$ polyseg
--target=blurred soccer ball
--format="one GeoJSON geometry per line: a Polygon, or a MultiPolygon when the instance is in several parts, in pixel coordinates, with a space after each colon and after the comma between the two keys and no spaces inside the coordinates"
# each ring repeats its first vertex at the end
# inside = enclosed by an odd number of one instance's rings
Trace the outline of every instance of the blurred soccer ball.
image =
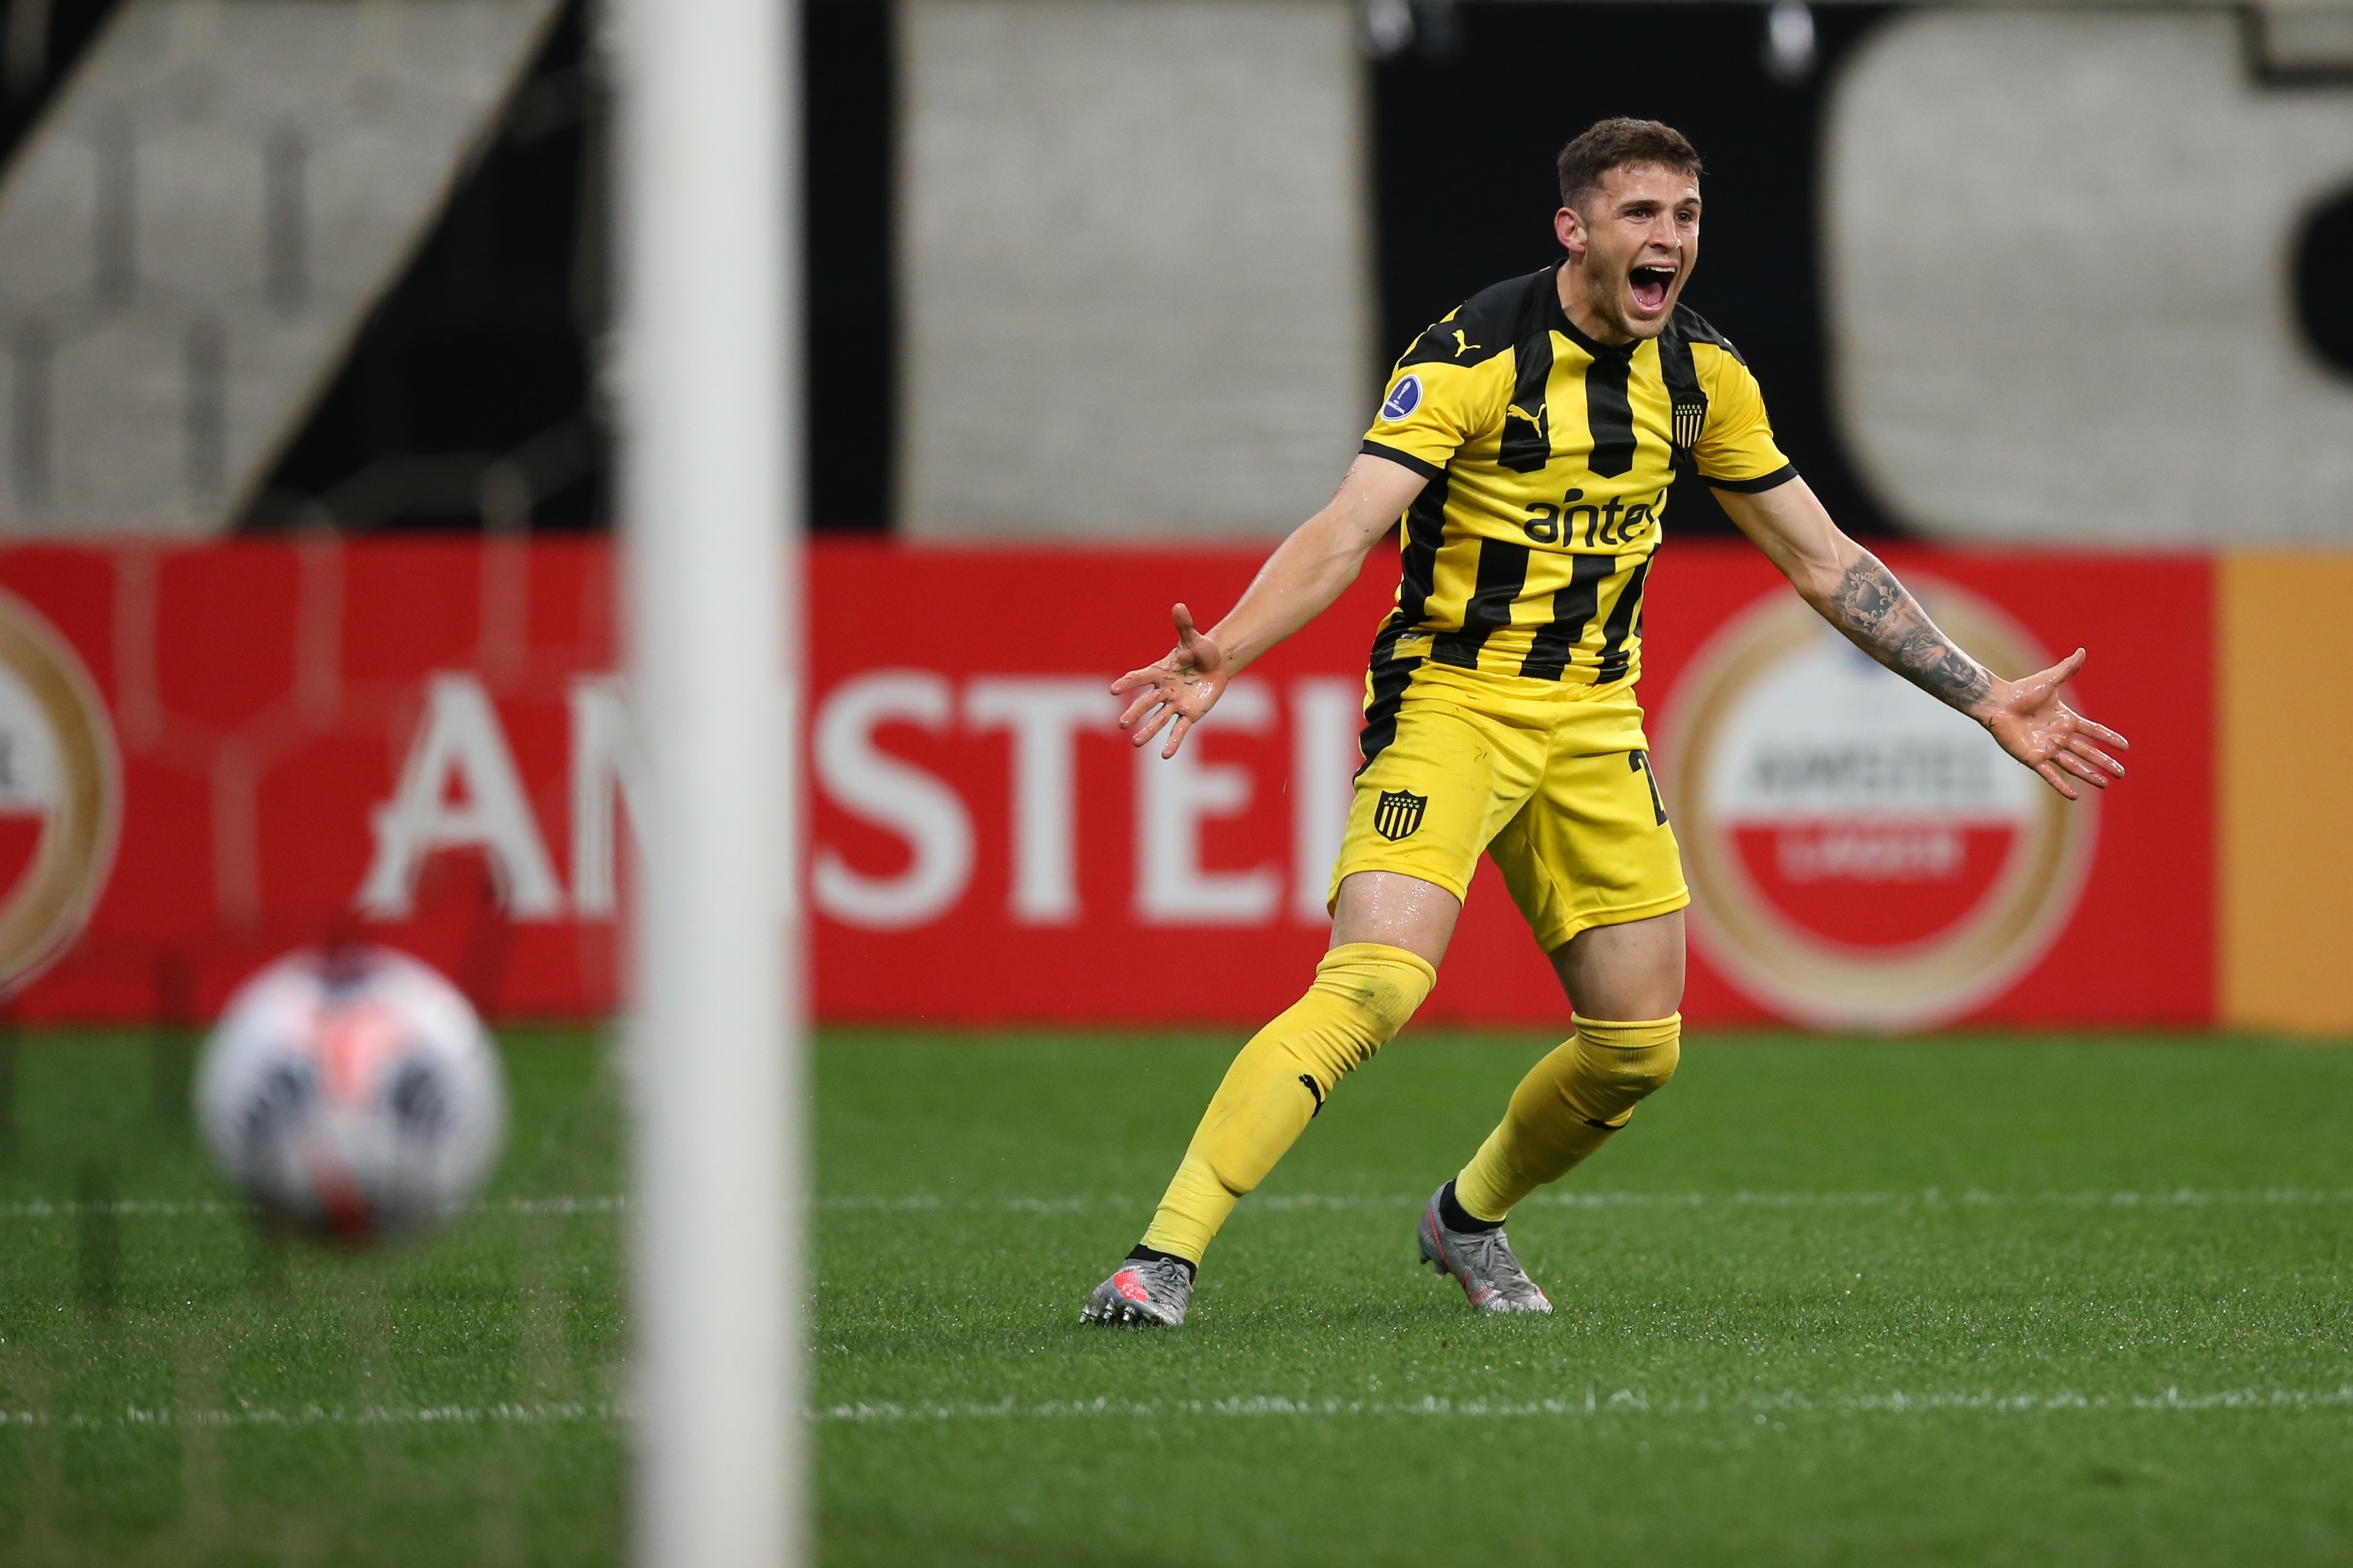
{"type": "Polygon", "coordinates": [[[474,1196],[493,1170],[502,1146],[507,1114],[502,1074],[494,1047],[466,997],[428,965],[384,948],[294,952],[257,973],[236,993],[206,1045],[196,1082],[196,1114],[217,1169],[267,1219],[320,1237],[354,1244],[417,1229],[474,1196]]]}

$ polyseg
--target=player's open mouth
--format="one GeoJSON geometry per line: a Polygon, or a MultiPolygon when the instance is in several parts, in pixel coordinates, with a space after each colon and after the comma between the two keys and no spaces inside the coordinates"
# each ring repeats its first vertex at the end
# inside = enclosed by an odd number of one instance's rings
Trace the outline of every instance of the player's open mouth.
{"type": "Polygon", "coordinates": [[[1630,277],[1630,289],[1636,307],[1645,314],[1653,314],[1663,309],[1678,270],[1671,266],[1645,265],[1632,268],[1630,277]]]}

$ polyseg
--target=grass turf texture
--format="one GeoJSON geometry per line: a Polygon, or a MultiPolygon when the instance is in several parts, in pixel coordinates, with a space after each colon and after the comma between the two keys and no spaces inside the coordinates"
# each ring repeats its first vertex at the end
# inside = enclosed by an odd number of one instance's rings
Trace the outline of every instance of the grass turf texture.
{"type": "MultiPolygon", "coordinates": [[[[1513,1219],[1514,1242],[1561,1308],[1547,1321],[1473,1320],[1455,1289],[1412,1266],[1414,1209],[1478,1140],[1540,1042],[1409,1036],[1348,1085],[1212,1253],[1189,1326],[1174,1335],[1082,1330],[1077,1304],[1132,1239],[1236,1040],[849,1035],[820,1052],[817,1423],[823,1553],[830,1563],[1390,1563],[1440,1557],[1556,1563],[2340,1563],[2353,1556],[2352,1143],[2353,1052],[2239,1042],[1692,1042],[1680,1078],[1594,1165],[1513,1219]]],[[[16,1050],[0,1171],[0,1563],[617,1562],[626,1530],[621,1226],[611,1210],[547,1202],[620,1190],[611,1076],[585,1036],[511,1036],[516,1131],[491,1205],[440,1239],[379,1257],[342,1258],[257,1242],[216,1195],[176,1114],[178,1058],[133,1037],[31,1037],[16,1050]]]]}

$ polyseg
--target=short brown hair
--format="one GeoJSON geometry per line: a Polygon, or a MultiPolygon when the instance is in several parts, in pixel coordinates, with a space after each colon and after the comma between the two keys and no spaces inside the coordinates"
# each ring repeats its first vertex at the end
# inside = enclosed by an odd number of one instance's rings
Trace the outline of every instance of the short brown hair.
{"type": "Polygon", "coordinates": [[[1680,132],[1661,121],[1621,117],[1600,121],[1569,142],[1558,154],[1556,164],[1562,204],[1576,207],[1580,197],[1600,186],[1608,172],[1618,167],[1649,164],[1681,170],[1698,179],[1704,171],[1701,158],[1689,141],[1680,132]]]}

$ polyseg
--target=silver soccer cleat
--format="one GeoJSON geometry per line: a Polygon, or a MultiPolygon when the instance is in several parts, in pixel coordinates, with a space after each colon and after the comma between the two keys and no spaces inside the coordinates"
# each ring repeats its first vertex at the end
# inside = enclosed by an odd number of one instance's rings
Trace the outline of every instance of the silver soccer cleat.
{"type": "Polygon", "coordinates": [[[1162,1260],[1130,1259],[1124,1261],[1116,1272],[1092,1290],[1082,1313],[1082,1322],[1111,1325],[1177,1327],[1185,1321],[1193,1288],[1192,1278],[1179,1262],[1162,1260]]]}
{"type": "Polygon", "coordinates": [[[1551,1313],[1553,1305],[1515,1258],[1502,1228],[1483,1232],[1461,1232],[1445,1226],[1438,1206],[1443,1185],[1424,1208],[1419,1226],[1420,1258],[1442,1273],[1457,1279],[1473,1310],[1485,1313],[1551,1313]]]}

